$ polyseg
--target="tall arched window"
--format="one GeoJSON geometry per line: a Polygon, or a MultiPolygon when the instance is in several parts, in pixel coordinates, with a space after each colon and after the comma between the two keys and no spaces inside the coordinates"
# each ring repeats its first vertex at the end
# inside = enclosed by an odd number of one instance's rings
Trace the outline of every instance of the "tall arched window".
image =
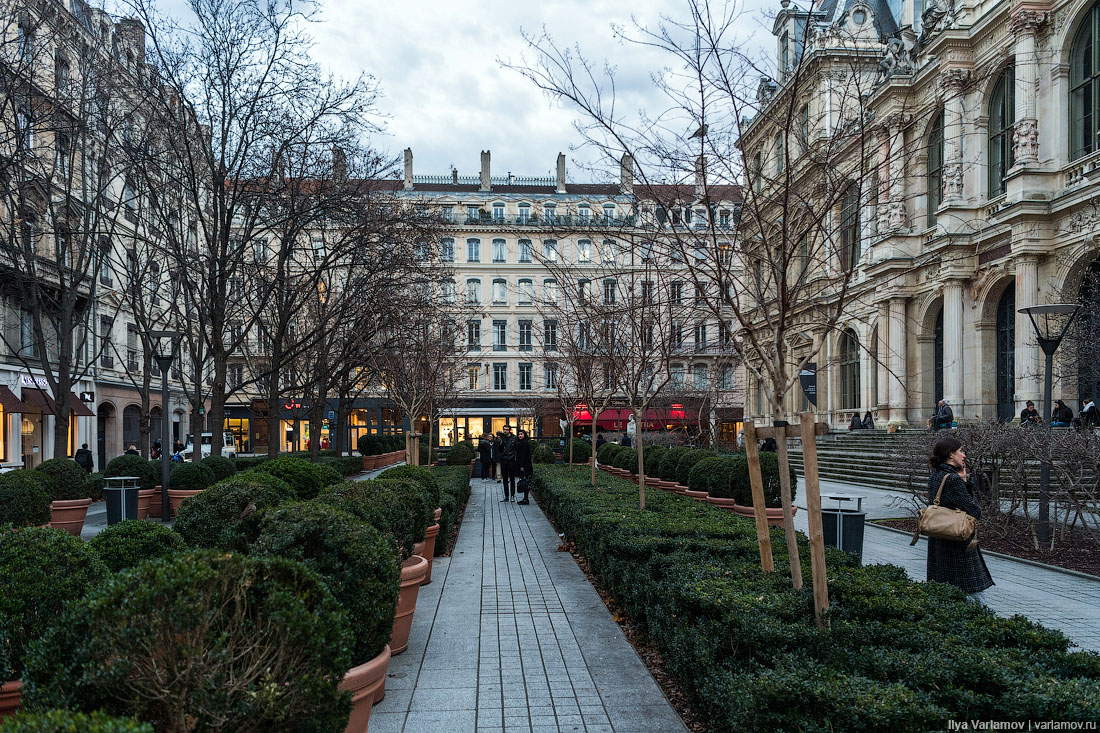
{"type": "Polygon", "coordinates": [[[938,401],[942,399],[944,391],[944,328],[943,311],[941,307],[935,322],[933,337],[933,367],[934,371],[932,404],[933,408],[938,401]]]}
{"type": "Polygon", "coordinates": [[[840,407],[844,409],[853,408],[858,408],[860,404],[859,344],[858,339],[852,330],[846,330],[840,335],[839,346],[839,396],[840,407]]]}
{"type": "Polygon", "coordinates": [[[1097,40],[1100,29],[1100,4],[1094,4],[1075,36],[1071,47],[1070,62],[1070,158],[1074,159],[1090,153],[1097,149],[1098,120],[1100,120],[1100,65],[1097,58],[1097,40]]]}
{"type": "Polygon", "coordinates": [[[989,133],[988,196],[992,198],[1005,192],[1004,176],[1013,164],[1012,127],[1014,123],[1014,66],[1009,66],[1002,71],[995,85],[990,99],[989,114],[989,133]]]}
{"type": "Polygon", "coordinates": [[[996,383],[997,419],[1002,422],[1010,421],[1015,415],[1015,376],[1014,361],[1015,339],[1015,288],[1010,284],[1002,295],[998,304],[996,319],[996,383]]]}
{"type": "Polygon", "coordinates": [[[860,189],[856,183],[852,181],[844,192],[841,202],[841,234],[840,251],[841,265],[844,270],[848,270],[855,266],[861,254],[860,229],[860,189]]]}
{"type": "Polygon", "coordinates": [[[928,137],[927,174],[927,226],[933,226],[937,223],[936,211],[942,202],[944,150],[944,117],[941,111],[933,121],[928,137]]]}
{"type": "Polygon", "coordinates": [[[1100,400],[1100,365],[1097,358],[1097,344],[1100,344],[1100,258],[1091,264],[1086,272],[1079,289],[1079,300],[1081,308],[1072,328],[1071,338],[1076,347],[1078,367],[1078,393],[1081,401],[1088,397],[1100,400]]]}

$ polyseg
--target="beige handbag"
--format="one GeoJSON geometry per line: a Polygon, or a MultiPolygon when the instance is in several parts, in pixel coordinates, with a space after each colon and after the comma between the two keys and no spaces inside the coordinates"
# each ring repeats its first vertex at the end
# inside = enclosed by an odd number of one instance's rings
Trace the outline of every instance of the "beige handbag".
{"type": "Polygon", "coordinates": [[[977,521],[974,517],[959,509],[950,509],[939,505],[943,489],[950,474],[944,476],[932,504],[920,510],[917,519],[917,527],[909,546],[915,545],[920,535],[955,541],[972,540],[966,549],[973,550],[977,545],[976,533],[977,529],[977,521]]]}

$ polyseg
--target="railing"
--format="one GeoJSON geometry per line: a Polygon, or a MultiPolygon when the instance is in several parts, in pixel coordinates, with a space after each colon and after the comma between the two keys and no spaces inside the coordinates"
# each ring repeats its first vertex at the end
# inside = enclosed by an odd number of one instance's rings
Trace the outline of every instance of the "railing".
{"type": "Polygon", "coordinates": [[[1100,167],[1100,149],[1090,154],[1073,162],[1070,166],[1064,169],[1064,189],[1074,188],[1090,183],[1090,178],[1100,167]]]}
{"type": "Polygon", "coordinates": [[[568,215],[518,217],[496,217],[490,214],[486,214],[478,217],[467,216],[463,217],[456,217],[457,221],[469,226],[512,226],[549,227],[558,226],[582,228],[606,228],[629,227],[635,226],[636,220],[634,216],[628,216],[609,219],[602,217],[594,217],[585,219],[568,215]]]}

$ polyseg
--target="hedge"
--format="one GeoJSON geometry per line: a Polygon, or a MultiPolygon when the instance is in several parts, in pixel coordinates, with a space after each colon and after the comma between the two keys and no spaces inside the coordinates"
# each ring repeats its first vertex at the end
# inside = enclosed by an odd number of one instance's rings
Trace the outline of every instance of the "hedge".
{"type": "MultiPolygon", "coordinates": [[[[589,443],[580,438],[573,438],[571,442],[573,454],[572,459],[573,463],[580,464],[587,464],[591,456],[591,447],[589,443]]],[[[568,460],[568,453],[565,458],[568,460]]],[[[569,450],[567,445],[565,450],[569,450]]]]}
{"type": "Polygon", "coordinates": [[[215,481],[219,481],[228,478],[236,473],[238,469],[233,459],[223,456],[211,455],[201,459],[201,464],[207,467],[214,473],[215,481]]]}
{"type": "Polygon", "coordinates": [[[636,449],[620,447],[620,450],[614,453],[612,459],[612,465],[616,468],[627,471],[633,474],[637,472],[637,454],[636,449]]]}
{"type": "Polygon", "coordinates": [[[830,585],[830,628],[817,630],[814,620],[808,547],[800,534],[804,590],[792,591],[780,527],[772,530],[776,571],[761,572],[753,522],[705,504],[664,492],[654,492],[643,511],[638,509],[636,486],[602,474],[595,488],[556,467],[539,467],[534,478],[541,505],[585,559],[599,583],[655,645],[710,730],[820,730],[917,732],[945,728],[947,719],[1018,720],[1100,720],[1100,655],[1071,651],[1068,638],[1020,617],[1000,618],[951,585],[911,582],[901,568],[886,565],[858,567],[853,557],[827,547],[826,555],[830,585]]]}
{"type": "MultiPolygon", "coordinates": [[[[747,457],[743,454],[736,454],[721,459],[711,477],[709,491],[712,496],[733,499],[742,506],[752,506],[751,484],[749,479],[747,457]]],[[[778,454],[770,452],[760,452],[760,460],[766,507],[776,508],[781,506],[781,484],[779,478],[778,454]]],[[[797,495],[797,477],[793,468],[789,466],[792,497],[792,503],[797,495]]]]}
{"type": "Polygon", "coordinates": [[[685,446],[676,446],[668,449],[664,454],[658,469],[660,479],[666,481],[677,482],[677,469],[681,458],[692,450],[685,446]]]}
{"type": "Polygon", "coordinates": [[[277,458],[265,461],[253,469],[258,472],[267,473],[283,480],[295,491],[299,499],[306,500],[314,498],[323,487],[323,476],[316,466],[305,459],[292,456],[281,456],[277,458]]]}
{"type": "Polygon", "coordinates": [[[450,449],[446,456],[447,465],[452,466],[467,466],[475,459],[475,450],[466,442],[464,441],[457,444],[450,449]]]}
{"type": "Polygon", "coordinates": [[[598,448],[596,452],[597,458],[597,462],[601,464],[613,465],[613,461],[615,454],[623,447],[616,443],[606,442],[598,448]]]}
{"type": "Polygon", "coordinates": [[[470,497],[471,489],[468,470],[463,467],[436,467],[431,469],[441,489],[440,509],[441,507],[440,531],[436,543],[435,552],[436,556],[448,555],[451,551],[450,540],[456,523],[470,497]]]}
{"type": "Polygon", "coordinates": [[[32,470],[46,476],[49,480],[48,490],[50,491],[52,500],[73,500],[90,498],[89,488],[86,484],[87,474],[82,467],[73,460],[66,458],[56,458],[46,460],[32,470]]]}
{"type": "Polygon", "coordinates": [[[553,450],[545,444],[539,443],[534,446],[531,455],[531,459],[532,463],[549,464],[553,464],[557,460],[553,450]]]}
{"type": "Polygon", "coordinates": [[[442,499],[441,490],[434,473],[429,467],[401,465],[389,468],[381,472],[376,478],[382,480],[408,480],[416,483],[426,490],[435,504],[435,508],[439,508],[439,503],[442,499]]]}
{"type": "Polygon", "coordinates": [[[190,547],[233,549],[230,545],[243,514],[274,506],[297,498],[295,493],[286,482],[264,473],[249,471],[218,482],[205,491],[186,500],[180,508],[172,528],[190,547]]]}
{"type": "Polygon", "coordinates": [[[205,490],[215,482],[215,474],[212,469],[200,462],[185,462],[172,464],[169,476],[169,490],[181,490],[198,491],[205,490]]]}
{"type": "Polygon", "coordinates": [[[89,541],[88,545],[94,550],[110,571],[117,572],[134,566],[146,560],[168,556],[184,550],[186,546],[182,536],[160,523],[127,519],[117,523],[104,529],[89,541]]]}
{"type": "Polygon", "coordinates": [[[125,718],[114,717],[101,712],[85,713],[66,710],[51,710],[42,712],[22,711],[0,723],[0,733],[155,733],[152,725],[125,718]]]}
{"type": "Polygon", "coordinates": [[[723,460],[715,456],[707,456],[695,463],[691,468],[688,475],[687,487],[691,490],[696,491],[709,491],[713,475],[719,467],[723,460]]]}
{"type": "Polygon", "coordinates": [[[644,449],[644,455],[643,459],[644,467],[647,476],[659,477],[659,467],[664,455],[667,451],[667,448],[659,446],[646,446],[644,449]]]}
{"type": "Polygon", "coordinates": [[[238,472],[242,472],[252,470],[256,468],[271,459],[266,455],[259,455],[250,457],[237,457],[233,459],[236,468],[238,472]]]}
{"type": "Polygon", "coordinates": [[[348,617],[320,577],[299,563],[279,557],[253,557],[198,550],[147,562],[111,577],[70,608],[29,653],[23,703],[30,709],[61,707],[135,717],[152,724],[156,730],[188,731],[342,730],[347,723],[351,697],[336,688],[353,661],[349,651],[353,638],[348,617]]]}
{"type": "Polygon", "coordinates": [[[313,501],[342,511],[369,525],[379,532],[393,552],[399,553],[402,560],[409,558],[413,553],[413,545],[423,539],[427,524],[421,511],[414,511],[415,498],[409,496],[406,490],[416,485],[409,482],[377,481],[367,480],[363,481],[349,481],[324,489],[313,501]]]}
{"type": "Polygon", "coordinates": [[[159,462],[151,462],[140,456],[124,454],[111,460],[104,469],[103,473],[104,477],[109,478],[117,476],[135,476],[139,478],[139,485],[142,490],[152,489],[159,484],[161,475],[159,462]]]}
{"type": "Polygon", "coordinates": [[[344,477],[357,475],[362,472],[362,462],[361,458],[354,456],[334,456],[321,458],[319,461],[320,465],[330,466],[338,472],[342,478],[344,477]]]}
{"type": "Polygon", "coordinates": [[[705,458],[714,456],[713,451],[702,449],[690,449],[681,455],[676,467],[676,482],[687,487],[691,470],[694,465],[705,458]]]}
{"type": "Polygon", "coordinates": [[[51,517],[51,499],[47,484],[48,478],[24,468],[0,474],[0,526],[11,524],[16,527],[31,526],[35,527],[47,524],[51,517]]]}

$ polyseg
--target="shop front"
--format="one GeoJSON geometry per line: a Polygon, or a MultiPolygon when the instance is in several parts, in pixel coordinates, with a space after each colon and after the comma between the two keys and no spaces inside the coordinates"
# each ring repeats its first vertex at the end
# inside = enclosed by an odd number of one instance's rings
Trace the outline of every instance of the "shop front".
{"type": "Polygon", "coordinates": [[[476,442],[481,435],[500,433],[505,425],[509,425],[514,431],[520,429],[526,430],[529,435],[535,435],[536,421],[534,416],[520,414],[514,405],[500,404],[484,404],[453,409],[448,411],[438,420],[436,445],[440,447],[448,447],[467,439],[476,442]]]}
{"type": "Polygon", "coordinates": [[[56,404],[50,393],[47,379],[23,375],[20,381],[21,391],[17,398],[22,410],[19,421],[20,449],[20,461],[25,468],[33,468],[43,461],[56,455],[74,456],[82,441],[88,442],[92,424],[83,418],[96,416],[76,394],[70,393],[68,414],[59,416],[56,404]],[[67,425],[65,445],[59,454],[54,447],[54,424],[57,419],[64,419],[67,425]]]}

